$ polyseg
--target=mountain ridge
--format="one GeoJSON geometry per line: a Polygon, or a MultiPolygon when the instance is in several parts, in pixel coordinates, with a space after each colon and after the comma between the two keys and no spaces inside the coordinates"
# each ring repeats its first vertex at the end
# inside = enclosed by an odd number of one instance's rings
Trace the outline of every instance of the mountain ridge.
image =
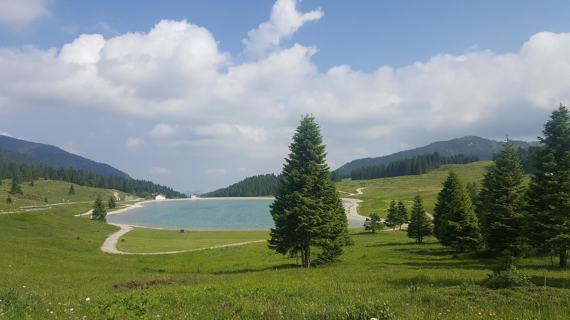
{"type": "Polygon", "coordinates": [[[3,154],[7,157],[18,154],[24,157],[29,164],[42,165],[55,168],[71,168],[88,172],[107,177],[112,177],[131,178],[128,174],[105,163],[94,161],[79,155],[74,154],[64,150],[56,146],[52,145],[34,142],[15,138],[4,135],[0,135],[0,150],[8,151],[3,154]]]}
{"type": "MultiPolygon", "coordinates": [[[[352,170],[372,166],[382,165],[395,161],[412,158],[413,157],[437,152],[442,156],[462,155],[467,156],[475,156],[482,160],[492,160],[494,156],[502,149],[504,142],[497,141],[476,136],[466,136],[447,140],[437,141],[424,146],[398,152],[383,156],[362,158],[353,160],[346,163],[333,171],[336,176],[341,177],[345,177],[349,176],[352,170]]],[[[531,142],[512,140],[516,148],[527,149],[538,144],[538,142],[531,142]]]]}

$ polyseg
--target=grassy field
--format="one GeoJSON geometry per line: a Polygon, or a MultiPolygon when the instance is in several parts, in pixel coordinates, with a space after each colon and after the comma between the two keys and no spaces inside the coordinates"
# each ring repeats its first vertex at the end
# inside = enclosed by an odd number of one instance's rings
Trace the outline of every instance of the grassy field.
{"type": "Polygon", "coordinates": [[[242,242],[261,240],[265,240],[269,238],[269,231],[228,231],[224,232],[210,231],[186,231],[182,233],[178,231],[166,230],[159,230],[143,228],[137,228],[124,236],[118,244],[118,248],[122,251],[139,253],[142,252],[151,252],[172,251],[196,249],[242,242]]]}
{"type": "Polygon", "coordinates": [[[367,216],[373,212],[379,212],[382,216],[386,216],[386,211],[391,200],[403,200],[410,208],[413,199],[417,194],[421,195],[424,201],[424,206],[428,212],[433,212],[437,196],[442,187],[442,184],[451,170],[458,174],[463,183],[472,182],[480,182],[490,161],[482,161],[464,165],[447,165],[439,168],[426,174],[414,176],[407,176],[366,180],[347,180],[339,182],[336,185],[338,190],[351,193],[355,193],[356,189],[362,187],[367,187],[363,191],[363,195],[353,197],[364,200],[360,205],[358,209],[359,213],[367,216]]]}
{"type": "MultiPolygon", "coordinates": [[[[295,260],[271,252],[264,243],[166,256],[116,256],[102,253],[99,248],[105,237],[117,229],[112,226],[72,215],[89,209],[89,204],[76,204],[51,209],[47,211],[0,215],[0,319],[329,319],[366,319],[388,313],[392,319],[568,319],[570,315],[570,272],[551,267],[548,257],[523,260],[521,269],[532,276],[538,286],[531,288],[491,290],[480,286],[495,265],[495,261],[467,255],[457,255],[432,241],[424,245],[416,245],[401,232],[382,232],[373,236],[353,229],[354,245],[346,248],[342,261],[332,265],[305,270],[295,266],[295,260]]],[[[219,238],[245,239],[234,233],[219,232],[219,238]]],[[[138,231],[132,235],[144,237],[146,233],[138,231]]],[[[171,233],[164,233],[161,237],[177,237],[171,233]]]]}
{"type": "Polygon", "coordinates": [[[135,198],[121,191],[106,189],[102,189],[76,185],[74,183],[75,194],[70,196],[69,191],[71,183],[61,181],[45,180],[35,180],[34,186],[30,186],[28,181],[21,184],[23,195],[10,195],[13,201],[11,205],[6,202],[11,186],[11,180],[2,180],[0,187],[0,212],[22,211],[22,207],[38,206],[42,206],[65,203],[76,202],[93,202],[99,194],[106,202],[110,196],[116,193],[122,200],[126,198],[135,198]],[[49,202],[44,202],[46,197],[49,202]]]}

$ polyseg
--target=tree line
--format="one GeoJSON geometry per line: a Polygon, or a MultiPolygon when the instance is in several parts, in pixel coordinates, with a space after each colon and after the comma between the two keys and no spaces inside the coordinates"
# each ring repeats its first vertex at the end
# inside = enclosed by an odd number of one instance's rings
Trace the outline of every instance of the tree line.
{"type": "Polygon", "coordinates": [[[169,198],[182,198],[187,196],[169,187],[157,184],[150,181],[142,180],[113,176],[101,176],[93,173],[71,168],[54,168],[41,165],[35,165],[22,163],[6,162],[0,162],[0,179],[12,179],[12,184],[19,184],[25,181],[30,181],[32,184],[34,180],[42,178],[46,180],[57,180],[69,182],[79,185],[100,188],[114,189],[146,198],[150,197],[154,194],[160,193],[169,198]]]}
{"type": "Polygon", "coordinates": [[[439,194],[434,212],[434,234],[444,246],[449,246],[461,252],[467,251],[484,250],[491,256],[503,258],[510,261],[526,255],[541,254],[558,255],[560,268],[566,268],[570,246],[570,113],[566,107],[561,106],[552,113],[543,131],[544,137],[540,138],[540,147],[532,150],[532,172],[530,184],[525,183],[524,163],[520,153],[508,139],[503,149],[485,175],[480,189],[475,198],[471,196],[456,174],[451,172],[443,184],[443,188],[439,194]]]}
{"type": "Polygon", "coordinates": [[[265,196],[275,195],[279,185],[279,177],[274,174],[265,174],[263,175],[259,175],[246,178],[241,181],[224,188],[219,189],[203,195],[207,197],[242,197],[265,196]]]}
{"type": "MultiPolygon", "coordinates": [[[[413,158],[394,161],[384,165],[377,165],[353,169],[350,174],[350,178],[354,180],[360,180],[380,178],[413,175],[417,175],[426,173],[438,168],[442,165],[451,164],[465,164],[480,161],[477,156],[462,155],[442,156],[436,152],[435,153],[417,156],[413,157],[413,158]]],[[[334,180],[339,180],[344,177],[334,176],[334,180]]]]}

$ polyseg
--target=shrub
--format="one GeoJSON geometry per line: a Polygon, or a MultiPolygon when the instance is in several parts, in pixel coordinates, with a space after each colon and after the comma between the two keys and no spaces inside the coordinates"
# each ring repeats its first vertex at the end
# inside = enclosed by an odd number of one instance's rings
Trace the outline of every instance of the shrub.
{"type": "Polygon", "coordinates": [[[485,287],[493,289],[497,289],[517,287],[522,287],[533,286],[533,284],[528,276],[521,272],[513,265],[511,265],[505,269],[496,271],[493,274],[492,273],[484,284],[485,287]]]}

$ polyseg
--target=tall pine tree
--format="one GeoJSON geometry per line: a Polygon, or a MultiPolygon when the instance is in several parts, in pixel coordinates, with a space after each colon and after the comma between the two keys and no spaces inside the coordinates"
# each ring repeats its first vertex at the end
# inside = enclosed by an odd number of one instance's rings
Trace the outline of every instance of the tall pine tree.
{"type": "Polygon", "coordinates": [[[396,205],[396,201],[392,200],[389,205],[389,207],[387,211],[387,216],[385,222],[385,224],[389,227],[393,228],[395,231],[395,229],[398,224],[399,219],[398,218],[398,209],[396,205]]]}
{"type": "Polygon", "coordinates": [[[527,196],[528,208],[529,228],[533,244],[544,252],[554,252],[559,255],[559,264],[561,268],[567,267],[568,253],[570,249],[570,115],[568,109],[562,105],[553,112],[543,131],[544,137],[539,139],[542,146],[537,152],[534,172],[527,196]]]}
{"type": "Polygon", "coordinates": [[[524,253],[526,244],[525,235],[525,220],[524,216],[525,202],[525,194],[524,175],[522,163],[517,151],[511,141],[508,139],[503,149],[496,159],[494,164],[490,167],[484,177],[479,195],[479,202],[478,211],[481,222],[484,240],[487,249],[496,256],[519,257],[524,253]]]}
{"type": "Polygon", "coordinates": [[[408,213],[405,205],[402,201],[398,201],[397,208],[397,221],[400,230],[402,229],[402,225],[408,223],[409,217],[408,218],[408,213]]]}
{"type": "Polygon", "coordinates": [[[94,204],[94,207],[92,212],[91,217],[94,220],[102,221],[106,221],[106,217],[107,213],[105,206],[100,196],[98,196],[94,204]]]}
{"type": "Polygon", "coordinates": [[[454,173],[450,172],[449,176],[443,184],[443,188],[438,195],[437,202],[434,211],[435,234],[442,244],[456,249],[461,252],[468,250],[475,250],[480,246],[481,236],[477,218],[474,212],[470,197],[459,180],[458,176],[454,173]]]}
{"type": "Polygon", "coordinates": [[[338,258],[342,253],[342,247],[350,242],[348,234],[346,215],[339,196],[334,185],[330,179],[330,170],[326,163],[326,154],[319,127],[312,116],[305,116],[296,130],[290,147],[290,153],[284,165],[279,187],[274,202],[271,207],[271,214],[275,223],[275,227],[271,229],[271,238],[268,242],[270,248],[280,253],[293,256],[300,253],[303,267],[311,267],[313,254],[312,247],[320,247],[319,262],[329,262],[338,258]]]}
{"type": "Polygon", "coordinates": [[[422,199],[418,194],[414,199],[411,216],[407,231],[408,237],[416,240],[417,243],[423,243],[424,238],[432,234],[433,229],[433,225],[428,217],[424,208],[422,199]]]}

